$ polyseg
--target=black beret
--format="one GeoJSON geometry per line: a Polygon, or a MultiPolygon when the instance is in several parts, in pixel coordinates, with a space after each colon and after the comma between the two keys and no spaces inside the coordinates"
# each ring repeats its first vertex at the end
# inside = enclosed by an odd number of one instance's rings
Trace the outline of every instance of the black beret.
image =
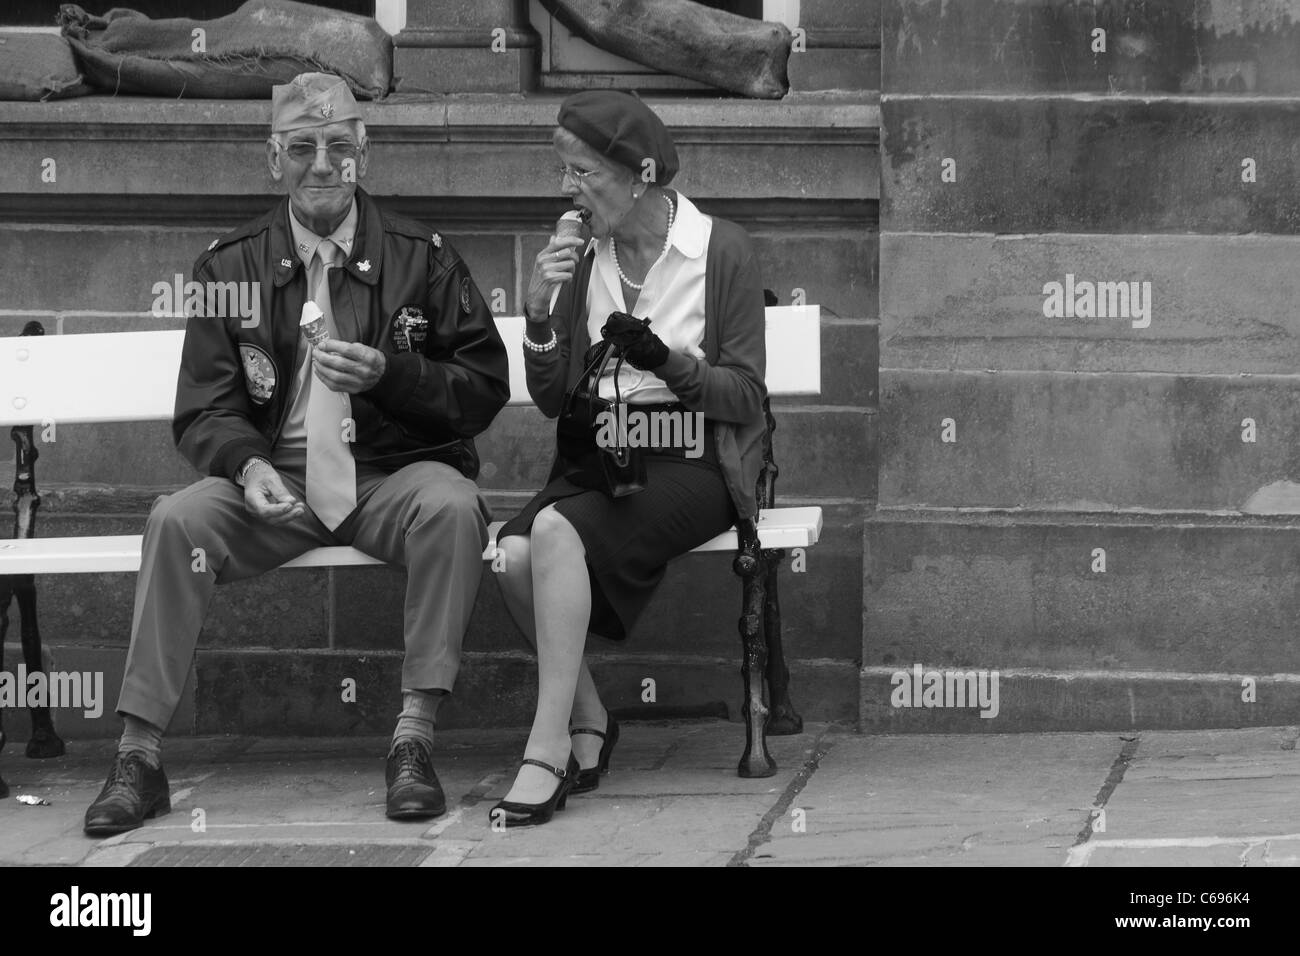
{"type": "Polygon", "coordinates": [[[641,175],[645,171],[644,159],[654,160],[655,182],[660,185],[668,184],[679,169],[679,160],[672,138],[660,118],[637,97],[625,92],[610,90],[588,90],[571,95],[561,103],[557,122],[599,153],[641,175]]]}

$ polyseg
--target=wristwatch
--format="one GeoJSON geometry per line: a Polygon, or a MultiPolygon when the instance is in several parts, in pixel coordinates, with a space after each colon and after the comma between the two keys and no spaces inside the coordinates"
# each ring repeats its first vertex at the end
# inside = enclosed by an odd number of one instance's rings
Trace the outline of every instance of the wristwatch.
{"type": "Polygon", "coordinates": [[[246,475],[253,465],[259,462],[270,466],[271,462],[264,458],[259,456],[252,456],[244,462],[237,472],[235,478],[235,482],[241,487],[245,487],[246,475]]]}

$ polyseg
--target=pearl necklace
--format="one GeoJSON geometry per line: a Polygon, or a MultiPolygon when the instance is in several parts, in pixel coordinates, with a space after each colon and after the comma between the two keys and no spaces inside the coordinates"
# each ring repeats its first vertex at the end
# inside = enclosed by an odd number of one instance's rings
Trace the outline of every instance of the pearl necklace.
{"type": "MultiPolygon", "coordinates": [[[[619,262],[615,241],[611,235],[610,247],[612,259],[620,279],[630,288],[639,292],[644,290],[644,282],[639,284],[629,279],[623,271],[619,262]]],[[[663,248],[655,261],[663,258],[669,247],[669,237],[675,218],[675,207],[666,194],[662,194],[664,199],[668,206],[668,227],[663,248]]]]}

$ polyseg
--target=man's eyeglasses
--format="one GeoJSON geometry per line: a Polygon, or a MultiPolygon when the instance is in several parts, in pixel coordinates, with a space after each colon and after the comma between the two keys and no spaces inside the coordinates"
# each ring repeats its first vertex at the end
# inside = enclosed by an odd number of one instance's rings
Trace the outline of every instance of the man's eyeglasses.
{"type": "Polygon", "coordinates": [[[299,141],[280,147],[296,162],[304,164],[313,163],[319,150],[324,149],[331,164],[337,166],[349,160],[355,160],[360,152],[360,146],[350,141],[336,141],[320,146],[314,143],[299,141]]]}
{"type": "Polygon", "coordinates": [[[561,183],[570,178],[578,185],[582,185],[584,181],[599,170],[586,170],[565,165],[554,167],[556,174],[560,175],[561,183]]]}

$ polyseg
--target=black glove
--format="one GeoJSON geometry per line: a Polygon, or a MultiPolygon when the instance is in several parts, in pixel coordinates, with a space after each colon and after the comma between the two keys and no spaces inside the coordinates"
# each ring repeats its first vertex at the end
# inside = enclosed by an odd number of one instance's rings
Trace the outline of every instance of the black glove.
{"type": "Polygon", "coordinates": [[[643,371],[652,371],[663,365],[669,357],[670,350],[657,335],[650,331],[650,319],[639,320],[625,313],[612,312],[601,330],[602,338],[613,343],[621,349],[628,364],[643,371]]]}

